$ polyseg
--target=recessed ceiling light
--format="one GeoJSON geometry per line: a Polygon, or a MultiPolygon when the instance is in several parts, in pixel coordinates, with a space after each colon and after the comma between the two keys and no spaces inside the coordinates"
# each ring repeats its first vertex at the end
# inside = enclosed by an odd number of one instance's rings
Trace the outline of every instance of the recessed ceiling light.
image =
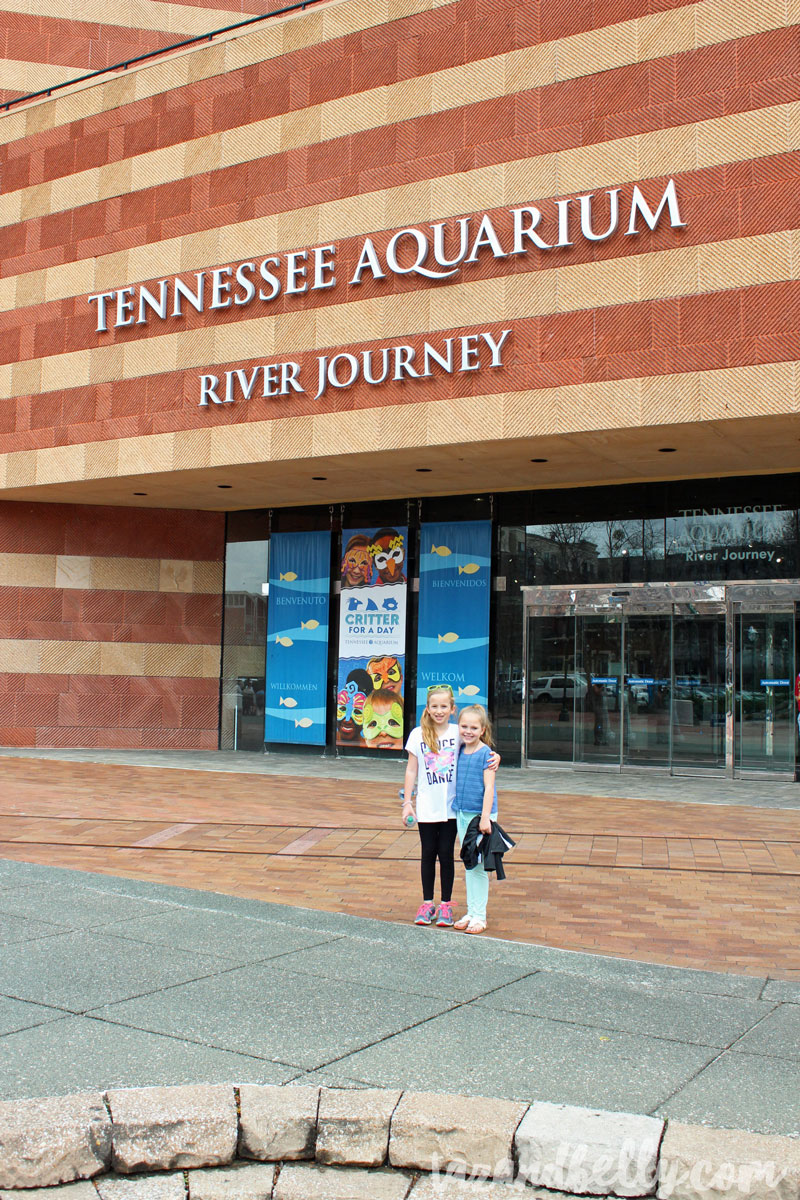
{"type": "Polygon", "coordinates": [[[318,481],[326,481],[328,477],[320,476],[314,476],[311,480],[318,481]]]}
{"type": "Polygon", "coordinates": [[[663,447],[658,450],[659,453],[672,453],[676,452],[676,448],[672,447],[663,447]]]}
{"type": "Polygon", "coordinates": [[[432,469],[430,468],[416,468],[417,473],[431,473],[432,469]]]}
{"type": "Polygon", "coordinates": [[[233,485],[223,484],[221,484],[216,486],[220,489],[231,489],[233,485]]]}
{"type": "Polygon", "coordinates": [[[532,463],[545,463],[550,460],[546,458],[533,458],[529,461],[532,463]]]}
{"type": "Polygon", "coordinates": [[[148,494],[144,492],[134,492],[133,495],[135,496],[144,497],[142,496],[147,496],[148,494]]]}

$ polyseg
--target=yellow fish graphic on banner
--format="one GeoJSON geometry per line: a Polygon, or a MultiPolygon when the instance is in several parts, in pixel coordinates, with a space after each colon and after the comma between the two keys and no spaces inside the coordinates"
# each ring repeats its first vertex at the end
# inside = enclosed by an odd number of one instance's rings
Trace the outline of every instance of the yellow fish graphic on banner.
{"type": "Polygon", "coordinates": [[[458,574],[465,574],[472,575],[480,569],[479,564],[471,562],[463,566],[458,566],[458,574]]]}
{"type": "Polygon", "coordinates": [[[319,626],[319,621],[315,619],[311,619],[306,622],[301,622],[301,629],[316,630],[319,626]]]}
{"type": "Polygon", "coordinates": [[[431,552],[443,557],[450,556],[452,552],[450,548],[446,546],[440,546],[438,547],[432,543],[431,552]]]}
{"type": "Polygon", "coordinates": [[[292,697],[288,697],[284,699],[283,697],[279,697],[279,706],[285,706],[291,708],[296,707],[298,702],[292,697]]]}
{"type": "Polygon", "coordinates": [[[286,581],[291,582],[296,581],[298,577],[296,573],[291,571],[284,573],[279,574],[279,581],[286,581]]]}
{"type": "Polygon", "coordinates": [[[304,717],[298,720],[295,720],[294,724],[296,728],[300,727],[305,729],[311,727],[314,723],[309,717],[304,717]]]}
{"type": "Polygon", "coordinates": [[[452,643],[458,640],[459,635],[453,632],[449,632],[443,635],[439,634],[438,639],[439,642],[452,643]]]}
{"type": "Polygon", "coordinates": [[[478,694],[480,690],[478,686],[474,685],[467,685],[467,686],[458,688],[458,695],[474,696],[478,694]]]}
{"type": "Polygon", "coordinates": [[[285,647],[290,647],[294,644],[292,639],[286,636],[276,635],[275,643],[285,647]]]}

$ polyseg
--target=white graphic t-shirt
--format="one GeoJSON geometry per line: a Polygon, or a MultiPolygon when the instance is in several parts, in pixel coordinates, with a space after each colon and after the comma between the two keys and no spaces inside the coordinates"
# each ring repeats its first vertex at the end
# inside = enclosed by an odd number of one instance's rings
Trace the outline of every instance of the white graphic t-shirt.
{"type": "Polygon", "coordinates": [[[417,820],[421,822],[446,821],[454,816],[453,803],[455,796],[455,782],[459,743],[458,725],[450,723],[438,733],[439,748],[437,752],[430,750],[423,739],[421,726],[412,730],[406,744],[406,750],[417,757],[418,763],[416,809],[417,820]]]}

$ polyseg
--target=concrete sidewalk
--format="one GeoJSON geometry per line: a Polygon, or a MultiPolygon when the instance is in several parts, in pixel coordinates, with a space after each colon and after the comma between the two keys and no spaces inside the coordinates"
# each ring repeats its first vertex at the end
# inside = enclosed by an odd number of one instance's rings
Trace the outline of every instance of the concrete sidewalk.
{"type": "Polygon", "coordinates": [[[376,921],[0,859],[0,1099],[111,1087],[204,1081],[315,1082],[392,1086],[551,1101],[660,1115],[718,1126],[800,1135],[800,984],[658,966],[376,921]]]}

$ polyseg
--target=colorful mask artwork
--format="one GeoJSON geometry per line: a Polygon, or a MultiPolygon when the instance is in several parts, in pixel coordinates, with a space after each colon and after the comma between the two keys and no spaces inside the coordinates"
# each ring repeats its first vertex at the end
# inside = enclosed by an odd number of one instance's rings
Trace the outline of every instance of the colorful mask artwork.
{"type": "Polygon", "coordinates": [[[377,532],[370,548],[375,571],[377,576],[376,583],[380,585],[402,583],[406,581],[406,577],[402,570],[405,559],[404,537],[396,529],[384,528],[377,532]]]}
{"type": "Polygon", "coordinates": [[[366,700],[363,710],[363,735],[368,749],[387,748],[401,750],[403,743],[403,706],[396,693],[383,689],[372,693],[366,700]]]}
{"type": "Polygon", "coordinates": [[[337,693],[337,741],[341,744],[351,744],[360,741],[364,706],[367,697],[372,691],[371,678],[367,672],[357,668],[351,672],[344,687],[337,693]]]}
{"type": "Polygon", "coordinates": [[[398,659],[392,655],[383,657],[370,659],[367,664],[367,671],[371,679],[373,690],[387,690],[400,694],[402,690],[403,673],[398,659]]]}

